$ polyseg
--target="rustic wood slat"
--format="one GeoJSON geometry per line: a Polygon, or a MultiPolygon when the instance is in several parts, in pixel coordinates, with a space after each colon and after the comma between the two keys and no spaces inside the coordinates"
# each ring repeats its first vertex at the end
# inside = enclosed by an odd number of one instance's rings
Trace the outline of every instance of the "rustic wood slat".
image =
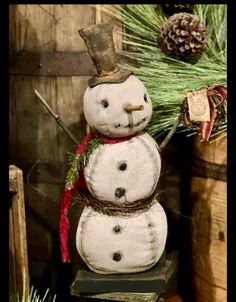
{"type": "MultiPolygon", "coordinates": [[[[10,58],[10,75],[35,76],[56,76],[60,77],[83,76],[92,76],[97,75],[97,71],[93,62],[87,51],[82,52],[43,52],[39,53],[27,52],[23,52],[19,54],[12,54],[10,58]]],[[[125,63],[128,59],[121,55],[117,53],[117,58],[119,63],[125,63]]]]}
{"type": "MultiPolygon", "coordinates": [[[[83,112],[83,98],[84,92],[87,86],[87,81],[88,77],[74,77],[68,78],[63,77],[59,78],[58,77],[56,82],[58,93],[57,111],[59,115],[64,122],[68,129],[72,132],[79,142],[80,142],[85,135],[86,123],[83,112]],[[73,110],[69,110],[69,108],[73,108],[73,110]]],[[[77,147],[73,144],[72,144],[70,139],[61,131],[58,134],[58,144],[62,147],[58,149],[58,157],[59,161],[68,161],[68,152],[74,153],[77,147]]]]}
{"type": "Polygon", "coordinates": [[[110,293],[98,294],[86,296],[86,297],[90,298],[101,299],[103,302],[104,300],[111,301],[121,301],[128,302],[126,301],[133,302],[144,302],[142,301],[151,302],[156,302],[160,295],[158,295],[160,294],[155,292],[149,293],[133,293],[129,292],[125,293],[121,292],[117,292],[115,293],[110,293]]]}
{"type": "Polygon", "coordinates": [[[105,22],[113,22],[114,26],[113,33],[113,37],[115,48],[118,51],[122,49],[123,49],[123,25],[121,21],[115,20],[114,19],[111,15],[106,13],[105,10],[102,5],[95,5],[99,8],[97,8],[98,12],[98,21],[101,21],[96,23],[105,22]]]}
{"type": "MultiPolygon", "coordinates": [[[[12,163],[24,171],[24,181],[28,182],[28,179],[30,183],[35,183],[56,184],[54,185],[59,184],[64,185],[65,181],[65,174],[68,169],[68,164],[64,161],[58,161],[36,162],[29,162],[21,160],[12,160],[12,163]]],[[[12,181],[11,185],[12,187],[14,183],[12,181]]]]}
{"type": "Polygon", "coordinates": [[[196,300],[204,302],[225,302],[227,298],[227,191],[226,178],[222,173],[226,173],[227,165],[227,155],[226,151],[227,141],[227,137],[211,144],[205,142],[201,143],[200,139],[196,139],[194,147],[194,155],[196,160],[203,166],[201,174],[193,166],[193,172],[191,184],[191,192],[192,214],[193,219],[192,224],[192,240],[193,274],[194,291],[196,300]]]}
{"type": "MultiPolygon", "coordinates": [[[[60,198],[56,199],[56,192],[51,196],[48,194],[43,194],[43,192],[47,192],[46,187],[42,189],[43,183],[37,184],[25,184],[26,208],[27,235],[28,239],[29,255],[30,259],[39,260],[50,261],[53,256],[52,251],[55,246],[55,239],[58,238],[59,230],[60,198]],[[32,185],[36,186],[36,189],[41,189],[38,192],[32,185]]],[[[70,254],[73,264],[81,263],[81,260],[75,246],[75,238],[77,226],[83,206],[77,203],[71,207],[69,212],[70,228],[70,254]]],[[[58,190],[58,185],[54,187],[58,190]]],[[[53,190],[51,187],[50,192],[53,190]]]]}
{"type": "Polygon", "coordinates": [[[16,55],[12,55],[11,59],[10,74],[13,75],[42,76],[92,76],[97,74],[95,67],[88,53],[86,52],[46,52],[44,51],[40,53],[26,52],[16,55]]]}
{"type": "MultiPolygon", "coordinates": [[[[26,213],[27,231],[29,251],[29,258],[32,260],[50,261],[52,257],[53,239],[58,233],[59,209],[59,198],[57,203],[49,198],[48,194],[42,195],[41,191],[44,192],[40,186],[40,192],[34,189],[31,185],[25,184],[26,201],[26,213]]],[[[33,184],[38,190],[38,183],[33,184]]],[[[55,198],[55,193],[53,195],[55,198]]],[[[47,193],[47,190],[44,191],[47,193]]]]}
{"type": "Polygon", "coordinates": [[[87,51],[86,45],[83,40],[78,33],[79,29],[87,27],[93,25],[95,21],[95,7],[88,5],[69,5],[55,5],[55,13],[58,19],[60,19],[56,27],[56,34],[55,38],[56,42],[56,51],[73,51],[78,52],[83,51],[87,51]]]}
{"type": "Polygon", "coordinates": [[[12,179],[14,180],[10,180],[9,185],[9,191],[15,193],[16,193],[18,188],[18,184],[16,179],[12,179]]]}
{"type": "Polygon", "coordinates": [[[14,229],[13,224],[13,217],[12,208],[10,208],[9,211],[9,293],[14,295],[17,294],[17,285],[16,270],[17,272],[16,260],[14,240],[14,233],[12,230],[14,229]]]}
{"type": "Polygon", "coordinates": [[[15,166],[9,166],[9,182],[17,182],[17,186],[16,191],[12,198],[12,203],[10,213],[10,231],[9,248],[10,254],[13,258],[13,272],[16,284],[16,292],[13,294],[18,294],[20,298],[23,297],[23,301],[25,300],[29,293],[28,256],[25,217],[24,191],[23,186],[23,178],[22,171],[15,166]]]}

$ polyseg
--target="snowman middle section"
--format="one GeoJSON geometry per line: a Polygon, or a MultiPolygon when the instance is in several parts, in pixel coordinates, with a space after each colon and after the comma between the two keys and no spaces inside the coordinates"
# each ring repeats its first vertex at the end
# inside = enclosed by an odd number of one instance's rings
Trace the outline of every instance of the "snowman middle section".
{"type": "Polygon", "coordinates": [[[148,134],[144,132],[135,136],[128,140],[117,144],[106,144],[96,150],[90,157],[89,162],[84,171],[85,179],[89,190],[92,195],[99,200],[103,200],[115,203],[127,203],[146,198],[150,196],[154,191],[159,179],[161,168],[161,161],[157,145],[153,138],[148,134]]]}
{"type": "MultiPolygon", "coordinates": [[[[81,257],[91,270],[101,274],[133,273],[147,270],[156,264],[160,258],[164,250],[167,233],[167,222],[165,212],[157,200],[153,200],[152,206],[140,213],[130,213],[127,217],[117,216],[110,216],[100,213],[89,207],[85,207],[80,218],[76,235],[76,243],[77,249],[81,257]]],[[[148,198],[152,195],[156,188],[160,176],[161,166],[161,160],[157,145],[155,141],[149,134],[142,132],[127,140],[116,144],[105,144],[96,149],[90,157],[87,165],[84,170],[84,174],[88,189],[93,196],[98,200],[103,200],[115,205],[124,205],[140,200],[148,198]]]]}

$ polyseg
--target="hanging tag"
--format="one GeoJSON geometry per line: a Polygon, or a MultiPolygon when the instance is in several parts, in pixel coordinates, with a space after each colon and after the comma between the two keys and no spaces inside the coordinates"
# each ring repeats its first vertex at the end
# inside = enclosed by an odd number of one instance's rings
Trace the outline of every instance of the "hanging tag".
{"type": "Polygon", "coordinates": [[[203,90],[196,91],[188,93],[187,94],[187,99],[189,110],[189,116],[190,120],[194,121],[209,122],[210,120],[210,109],[207,94],[207,89],[203,89],[203,90]]]}

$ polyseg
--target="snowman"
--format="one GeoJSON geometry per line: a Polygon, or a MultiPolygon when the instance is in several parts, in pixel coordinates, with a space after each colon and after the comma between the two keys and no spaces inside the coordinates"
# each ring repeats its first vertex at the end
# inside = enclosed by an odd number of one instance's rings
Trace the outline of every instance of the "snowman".
{"type": "Polygon", "coordinates": [[[152,113],[152,104],[148,92],[142,82],[129,71],[118,68],[116,59],[112,31],[114,26],[110,23],[101,23],[79,31],[87,46],[90,55],[99,74],[88,81],[88,86],[85,92],[83,104],[85,118],[93,133],[100,137],[103,143],[90,152],[88,160],[83,169],[83,175],[87,188],[90,202],[86,204],[79,220],[76,235],[76,245],[78,252],[83,260],[92,271],[101,274],[114,274],[142,272],[149,269],[156,264],[164,251],[167,234],[167,221],[165,213],[162,207],[156,199],[156,189],[161,169],[161,160],[158,146],[154,139],[144,130],[150,120],[152,113]]]}

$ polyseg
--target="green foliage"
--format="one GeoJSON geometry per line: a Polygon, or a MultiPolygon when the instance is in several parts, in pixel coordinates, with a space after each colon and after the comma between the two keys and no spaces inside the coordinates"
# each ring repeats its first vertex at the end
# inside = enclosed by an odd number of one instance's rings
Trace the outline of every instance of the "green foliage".
{"type": "MultiPolygon", "coordinates": [[[[106,6],[105,11],[123,23],[125,30],[123,36],[123,40],[126,50],[122,50],[121,54],[131,59],[134,63],[121,66],[134,72],[137,77],[143,82],[149,92],[153,105],[153,116],[146,130],[154,137],[157,138],[172,127],[178,117],[180,109],[187,92],[218,84],[227,85],[227,79],[226,50],[227,44],[227,5],[202,5],[195,5],[195,13],[207,27],[208,35],[208,45],[202,56],[195,64],[175,59],[163,53],[156,43],[160,32],[161,27],[166,18],[159,5],[120,5],[106,6]]],[[[227,129],[227,122],[217,129],[217,135],[227,129]]],[[[177,131],[186,131],[180,124],[177,131]]]]}
{"type": "Polygon", "coordinates": [[[102,143],[103,145],[102,139],[98,137],[95,137],[95,138],[89,141],[86,151],[79,155],[74,155],[76,154],[69,153],[69,160],[68,164],[71,166],[67,174],[66,179],[66,188],[68,189],[72,188],[74,184],[78,178],[80,172],[87,164],[89,160],[89,158],[93,151],[98,148],[102,143]]]}
{"type": "Polygon", "coordinates": [[[53,297],[49,295],[49,289],[47,289],[43,297],[40,297],[40,295],[38,295],[37,290],[32,286],[28,297],[24,297],[20,299],[18,296],[11,296],[9,300],[9,302],[56,302],[56,295],[53,296],[53,297]]]}

